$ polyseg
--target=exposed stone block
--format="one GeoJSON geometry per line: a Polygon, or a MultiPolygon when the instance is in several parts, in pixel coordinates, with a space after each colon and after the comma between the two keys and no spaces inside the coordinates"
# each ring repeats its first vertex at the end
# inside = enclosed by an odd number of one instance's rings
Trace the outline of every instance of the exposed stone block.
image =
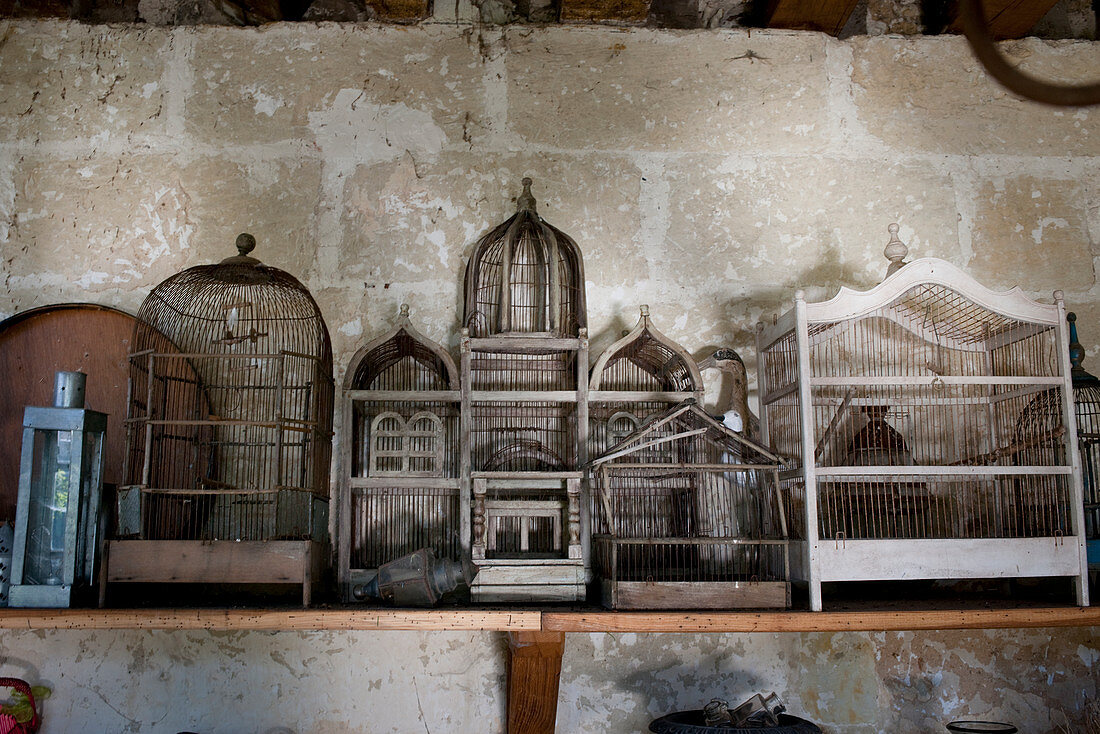
{"type": "Polygon", "coordinates": [[[616,32],[595,29],[549,28],[533,33],[507,32],[508,120],[511,128],[529,144],[580,150],[700,151],[727,153],[746,151],[797,153],[816,151],[825,144],[827,115],[824,37],[783,32],[666,33],[640,29],[616,32]]]}
{"type": "Polygon", "coordinates": [[[1005,288],[1017,285],[1048,302],[1054,289],[1070,292],[1088,291],[1096,283],[1088,227],[1086,190],[1080,181],[1062,179],[1050,179],[1024,174],[983,182],[977,193],[975,221],[972,238],[974,255],[969,270],[974,276],[991,287],[1005,288]]]}
{"type": "MultiPolygon", "coordinates": [[[[970,155],[1100,155],[1099,111],[1094,108],[1066,109],[1054,108],[1016,98],[988,76],[961,37],[944,37],[909,40],[893,38],[852,38],[850,43],[854,56],[852,71],[853,96],[861,123],[868,131],[899,151],[970,155]]],[[[1094,81],[1100,64],[1100,45],[1069,41],[1053,42],[1028,39],[1001,45],[1009,60],[1028,73],[1061,83],[1094,81]]]]}
{"type": "Polygon", "coordinates": [[[186,105],[187,130],[199,140],[213,145],[266,143],[296,140],[325,148],[328,155],[369,155],[382,160],[402,155],[409,136],[434,138],[436,147],[463,143],[464,124],[482,107],[482,71],[478,43],[444,27],[354,26],[323,25],[303,37],[300,26],[279,24],[252,31],[206,28],[195,31],[195,81],[186,105]]]}

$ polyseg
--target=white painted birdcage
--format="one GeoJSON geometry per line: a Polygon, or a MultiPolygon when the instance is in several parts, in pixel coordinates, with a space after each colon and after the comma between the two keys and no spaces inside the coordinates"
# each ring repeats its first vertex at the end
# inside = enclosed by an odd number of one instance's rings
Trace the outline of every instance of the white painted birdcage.
{"type": "Polygon", "coordinates": [[[790,573],[785,510],[779,487],[780,465],[773,454],[707,415],[693,398],[655,415],[591,463],[593,498],[593,558],[604,606],[639,609],[785,607],[790,603],[790,573]]]}
{"type": "Polygon", "coordinates": [[[797,470],[783,476],[794,505],[805,507],[803,520],[791,533],[802,540],[797,573],[810,582],[811,608],[821,609],[821,583],[839,581],[1072,576],[1080,605],[1087,603],[1080,469],[1078,465],[1064,309],[1059,291],[1052,306],[1034,302],[1018,289],[994,293],[948,262],[928,258],[895,268],[882,284],[864,293],[845,289],[824,303],[807,303],[799,291],[793,309],[758,331],[758,373],[763,441],[797,470]],[[1050,405],[1043,421],[1027,420],[1037,400],[1050,405]]]}
{"type": "Polygon", "coordinates": [[[348,600],[372,578],[379,567],[423,548],[431,548],[437,558],[460,560],[463,556],[460,501],[459,394],[458,370],[447,350],[421,334],[410,324],[408,307],[403,305],[395,327],[363,346],[352,359],[344,381],[344,448],[341,456],[344,476],[340,541],[338,552],[341,593],[348,600]]]}
{"type": "Polygon", "coordinates": [[[297,279],[250,256],[256,240],[245,233],[236,239],[239,253],[216,264],[191,267],[157,285],[142,304],[131,344],[125,482],[119,494],[115,541],[108,550],[110,581],[188,581],[198,583],[300,583],[308,605],[310,584],[321,563],[326,539],[333,399],[332,356],[328,331],[316,302],[297,279]]]}

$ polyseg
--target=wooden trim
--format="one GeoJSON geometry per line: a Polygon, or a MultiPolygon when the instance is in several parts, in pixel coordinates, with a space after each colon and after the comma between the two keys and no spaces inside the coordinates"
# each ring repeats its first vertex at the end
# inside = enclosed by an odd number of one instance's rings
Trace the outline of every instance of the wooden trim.
{"type": "Polygon", "coordinates": [[[767,4],[766,26],[773,28],[820,31],[836,36],[844,27],[857,4],[857,0],[772,0],[767,4]]]}
{"type": "Polygon", "coordinates": [[[0,629],[52,629],[263,630],[440,630],[586,632],[673,632],[694,633],[723,632],[898,631],[953,629],[990,629],[1078,627],[1100,627],[1100,607],[1013,607],[998,609],[849,610],[821,612],[795,611],[711,612],[613,612],[595,608],[568,611],[452,609],[423,610],[363,608],[313,609],[28,609],[0,608],[0,629]]]}
{"type": "MultiPolygon", "coordinates": [[[[990,36],[997,40],[1022,37],[1027,35],[1051,8],[1056,4],[1056,0],[983,0],[984,17],[989,27],[990,36]]],[[[951,33],[963,33],[964,25],[961,13],[955,12],[947,29],[951,33]]]]}
{"type": "Polygon", "coordinates": [[[503,631],[540,629],[541,614],[537,611],[453,610],[331,609],[282,610],[266,609],[115,609],[107,610],[73,609],[42,610],[0,608],[0,629],[88,629],[227,630],[484,630],[503,631]]]}
{"type": "Polygon", "coordinates": [[[1045,607],[1001,609],[834,612],[780,611],[697,613],[693,612],[543,612],[542,629],[564,632],[656,632],[711,633],[850,631],[892,631],[1071,627],[1100,626],[1100,607],[1045,607]]]}

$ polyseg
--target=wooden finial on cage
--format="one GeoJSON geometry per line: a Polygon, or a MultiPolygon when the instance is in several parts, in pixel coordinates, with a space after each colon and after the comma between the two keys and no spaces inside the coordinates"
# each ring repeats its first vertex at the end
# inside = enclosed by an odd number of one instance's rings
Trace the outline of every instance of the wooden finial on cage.
{"type": "Polygon", "coordinates": [[[908,254],[908,247],[898,238],[899,226],[897,223],[891,223],[888,227],[888,231],[890,235],[890,239],[883,252],[886,257],[890,262],[886,275],[887,278],[899,270],[905,265],[904,259],[908,254]]]}
{"type": "Polygon", "coordinates": [[[237,236],[235,243],[237,249],[240,256],[247,256],[256,248],[256,239],[251,233],[242,233],[237,236]]]}
{"type": "Polygon", "coordinates": [[[524,177],[521,182],[523,186],[523,190],[521,194],[517,199],[517,211],[527,211],[536,212],[536,201],[531,191],[531,187],[534,181],[529,177],[524,177]]]}

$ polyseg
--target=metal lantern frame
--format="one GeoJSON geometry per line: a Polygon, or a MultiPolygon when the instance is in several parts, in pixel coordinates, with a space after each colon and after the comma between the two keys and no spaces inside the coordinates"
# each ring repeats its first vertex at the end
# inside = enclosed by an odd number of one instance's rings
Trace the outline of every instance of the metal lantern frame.
{"type": "MultiPolygon", "coordinates": [[[[75,592],[94,583],[97,569],[98,526],[105,436],[107,425],[107,415],[80,407],[42,407],[28,406],[25,410],[9,601],[12,607],[71,607],[75,592]],[[57,497],[65,493],[63,541],[60,545],[60,567],[56,569],[56,582],[29,579],[32,554],[31,545],[44,539],[32,525],[32,505],[42,500],[41,492],[51,492],[57,497]],[[58,455],[63,433],[69,433],[69,468],[63,489],[57,486],[64,464],[58,455]]],[[[52,551],[54,547],[52,533],[47,532],[52,551]]]]}

